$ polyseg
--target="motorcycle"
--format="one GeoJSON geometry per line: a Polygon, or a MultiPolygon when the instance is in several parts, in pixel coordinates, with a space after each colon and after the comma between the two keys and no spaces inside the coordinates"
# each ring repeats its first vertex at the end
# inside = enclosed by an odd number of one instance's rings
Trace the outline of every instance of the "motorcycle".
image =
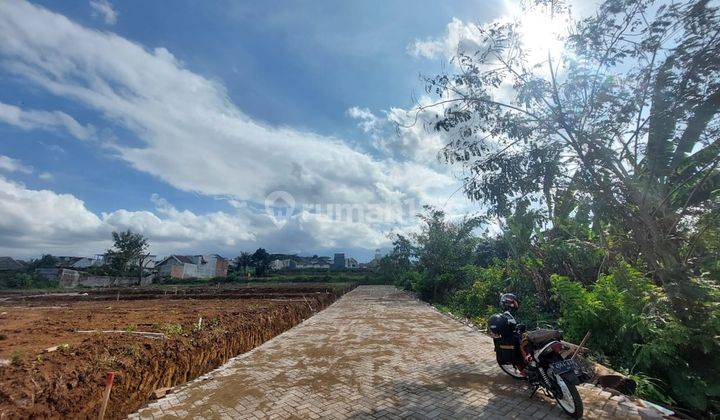
{"type": "Polygon", "coordinates": [[[532,391],[530,395],[531,399],[540,388],[546,395],[555,399],[563,411],[572,418],[580,418],[583,414],[583,403],[576,387],[584,376],[580,366],[571,358],[562,357],[562,335],[560,331],[551,329],[540,329],[526,332],[522,325],[514,325],[514,318],[510,324],[503,328],[494,328],[490,324],[490,335],[494,339],[497,362],[503,371],[515,379],[527,381],[532,391]],[[511,331],[507,331],[507,327],[514,327],[511,331]]]}

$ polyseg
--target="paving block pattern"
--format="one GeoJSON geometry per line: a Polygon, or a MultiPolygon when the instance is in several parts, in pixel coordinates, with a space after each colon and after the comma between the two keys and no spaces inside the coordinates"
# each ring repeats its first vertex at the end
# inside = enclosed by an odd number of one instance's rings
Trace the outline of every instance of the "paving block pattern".
{"type": "MultiPolygon", "coordinates": [[[[566,418],[554,401],[539,394],[530,399],[528,386],[505,375],[496,364],[491,338],[445,315],[391,286],[360,286],[320,313],[249,352],[233,359],[218,369],[187,384],[129,417],[142,419],[179,417],[186,418],[278,419],[447,419],[470,418],[496,419],[515,418],[531,419],[566,418]]],[[[636,406],[629,399],[614,397],[598,388],[585,385],[580,389],[585,405],[586,418],[660,418],[658,412],[636,406]]]]}

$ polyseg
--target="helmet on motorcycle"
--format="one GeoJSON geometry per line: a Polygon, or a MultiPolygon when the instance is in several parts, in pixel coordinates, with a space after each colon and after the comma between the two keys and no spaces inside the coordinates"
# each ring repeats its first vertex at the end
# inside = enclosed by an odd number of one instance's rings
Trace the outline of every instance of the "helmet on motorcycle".
{"type": "Polygon", "coordinates": [[[505,316],[502,314],[494,314],[488,321],[488,331],[492,337],[504,337],[511,336],[515,328],[515,324],[510,322],[507,316],[505,316]]]}
{"type": "Polygon", "coordinates": [[[506,293],[500,296],[500,305],[503,310],[513,313],[519,309],[519,300],[514,294],[510,293],[506,293]]]}

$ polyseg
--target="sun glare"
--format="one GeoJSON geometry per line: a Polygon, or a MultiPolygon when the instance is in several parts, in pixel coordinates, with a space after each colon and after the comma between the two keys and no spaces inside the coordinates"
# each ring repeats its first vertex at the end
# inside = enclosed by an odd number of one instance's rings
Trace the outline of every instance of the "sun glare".
{"type": "Polygon", "coordinates": [[[528,55],[528,59],[533,63],[538,63],[547,60],[548,52],[554,60],[559,57],[564,51],[564,38],[567,20],[567,16],[566,12],[555,10],[553,11],[550,6],[534,6],[522,9],[515,4],[512,8],[512,16],[515,16],[520,25],[519,29],[522,43],[528,55]]]}

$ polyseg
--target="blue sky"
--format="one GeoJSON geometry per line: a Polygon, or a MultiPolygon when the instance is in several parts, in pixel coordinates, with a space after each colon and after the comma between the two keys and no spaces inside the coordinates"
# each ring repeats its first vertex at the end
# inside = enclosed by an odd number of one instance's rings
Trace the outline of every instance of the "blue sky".
{"type": "MultiPolygon", "coordinates": [[[[331,203],[361,206],[391,206],[396,203],[445,205],[459,184],[451,169],[440,165],[433,156],[444,139],[419,127],[397,133],[391,123],[404,120],[413,106],[411,95],[423,96],[419,74],[435,75],[465,31],[467,22],[486,22],[507,13],[511,4],[503,1],[307,1],[219,2],[75,1],[7,1],[0,3],[0,211],[0,254],[27,257],[46,252],[91,255],[108,247],[109,231],[128,228],[147,234],[155,252],[219,252],[231,256],[263,246],[274,252],[329,253],[342,250],[366,260],[376,247],[387,248],[389,231],[413,228],[413,220],[338,220],[302,210],[310,205],[331,203]],[[288,191],[298,203],[292,216],[280,226],[265,213],[263,199],[273,191],[288,191]]],[[[460,213],[471,209],[462,197],[454,197],[448,210],[460,213]]]]}

